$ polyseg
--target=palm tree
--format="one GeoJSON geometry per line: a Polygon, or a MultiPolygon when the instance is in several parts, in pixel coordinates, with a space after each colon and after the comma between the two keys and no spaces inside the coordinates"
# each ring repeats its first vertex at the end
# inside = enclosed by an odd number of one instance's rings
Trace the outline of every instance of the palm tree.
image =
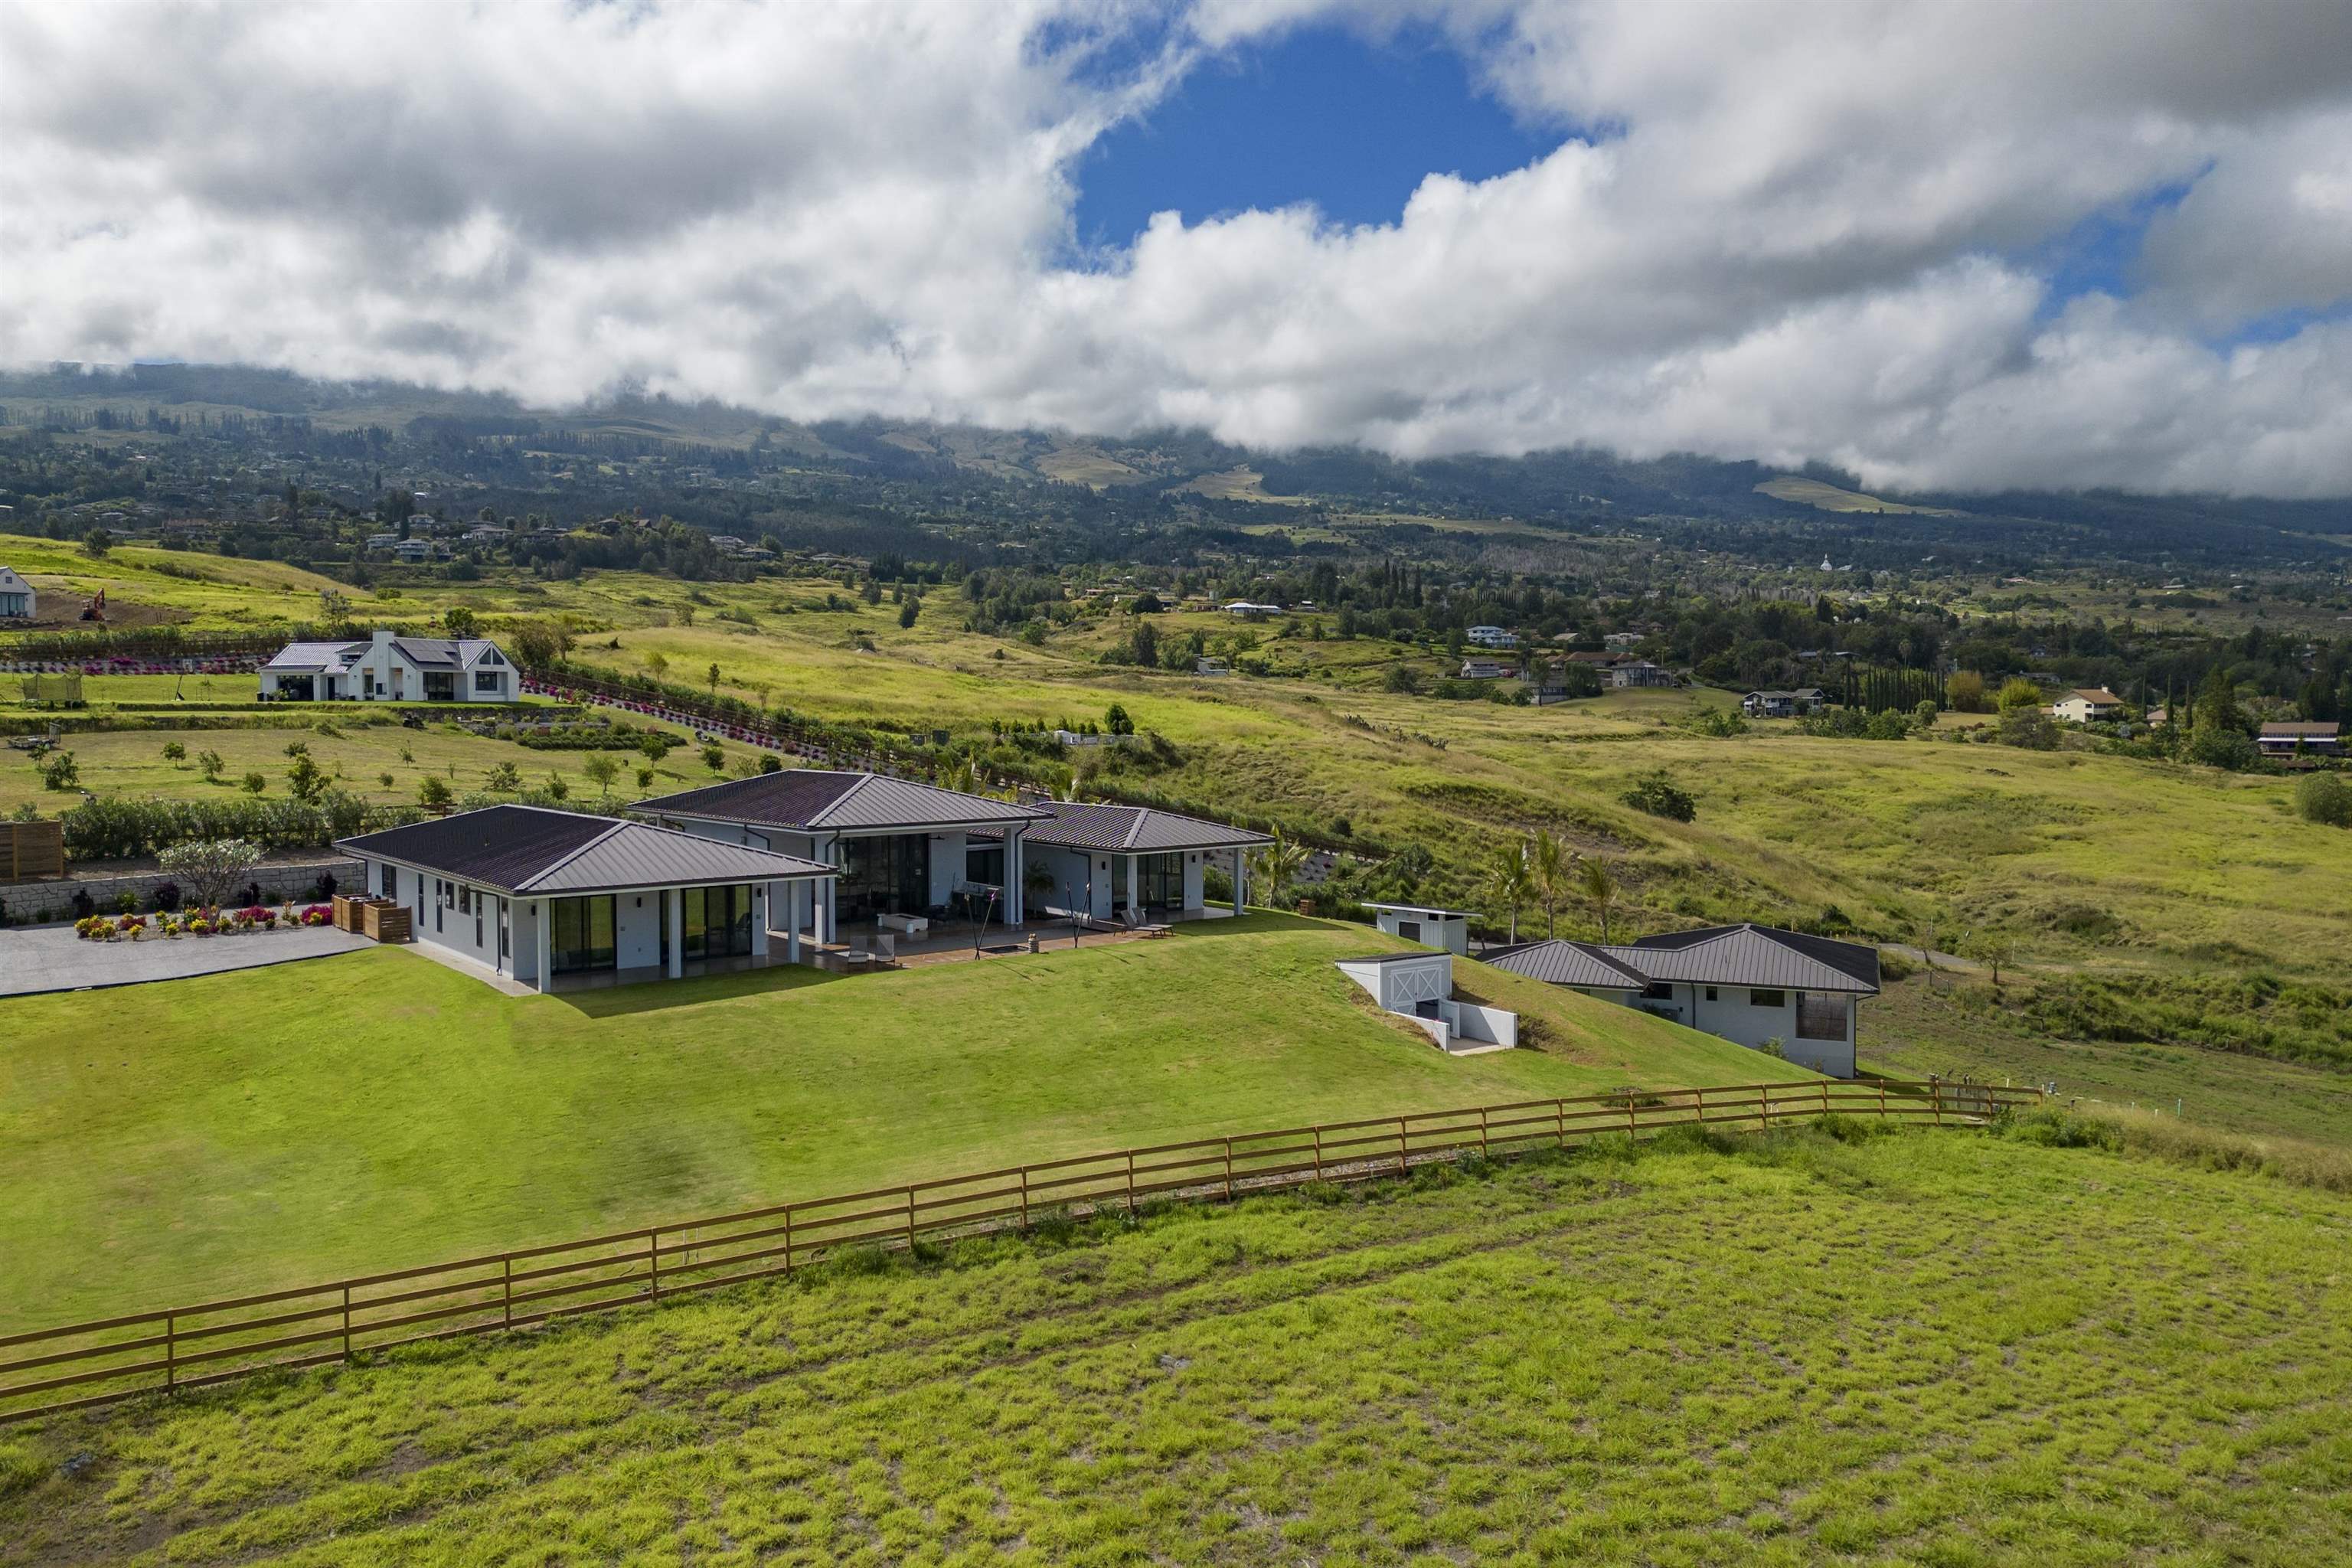
{"type": "Polygon", "coordinates": [[[1307,857],[1305,847],[1286,837],[1276,829],[1271,842],[1257,852],[1255,858],[1256,869],[1265,886],[1265,897],[1269,904],[1279,904],[1280,895],[1297,879],[1304,868],[1307,857]]]}
{"type": "Polygon", "coordinates": [[[1533,889],[1546,914],[1547,938],[1556,937],[1555,910],[1557,902],[1567,891],[1570,858],[1563,845],[1546,829],[1538,830],[1527,859],[1533,889]]]}
{"type": "Polygon", "coordinates": [[[1519,908],[1531,895],[1533,889],[1525,854],[1520,847],[1512,847],[1499,853],[1490,866],[1485,886],[1487,898],[1507,909],[1509,941],[1516,944],[1517,918],[1519,908]]]}
{"type": "Polygon", "coordinates": [[[1586,858],[1580,861],[1578,874],[1579,891],[1594,905],[1601,923],[1603,945],[1610,942],[1610,910],[1620,891],[1619,884],[1605,866],[1598,859],[1586,858]]]}

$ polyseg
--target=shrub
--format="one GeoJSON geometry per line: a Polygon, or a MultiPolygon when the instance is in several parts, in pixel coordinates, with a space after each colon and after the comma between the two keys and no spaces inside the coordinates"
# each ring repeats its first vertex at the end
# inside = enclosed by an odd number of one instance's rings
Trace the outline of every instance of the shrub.
{"type": "Polygon", "coordinates": [[[266,776],[257,770],[247,772],[243,776],[241,786],[245,792],[250,795],[258,795],[266,792],[267,783],[266,776]]]}
{"type": "Polygon", "coordinates": [[[2336,773],[2313,773],[2299,779],[2294,791],[2294,805],[2298,816],[2307,822],[2339,827],[2352,827],[2352,784],[2336,773]]]}
{"type": "Polygon", "coordinates": [[[2259,753],[2254,743],[2243,731],[2222,725],[2200,724],[2192,736],[2185,753],[2190,762],[2230,771],[2242,771],[2252,765],[2259,753]]]}
{"type": "Polygon", "coordinates": [[[116,903],[119,912],[125,915],[136,914],[141,900],[135,892],[126,889],[117,896],[116,903]]]}
{"type": "Polygon", "coordinates": [[[191,885],[197,905],[209,908],[224,897],[237,877],[247,874],[261,858],[260,847],[241,837],[182,842],[163,849],[158,858],[164,870],[191,885]]]}
{"type": "Polygon", "coordinates": [[[446,782],[436,774],[427,774],[420,782],[417,797],[419,805],[427,809],[437,810],[448,806],[452,799],[452,793],[446,782]]]}
{"type": "Polygon", "coordinates": [[[706,767],[714,772],[721,770],[724,764],[724,751],[718,743],[706,743],[701,750],[701,757],[706,767]]]}
{"type": "Polygon", "coordinates": [[[2040,751],[2054,751],[2059,744],[2060,733],[2056,721],[2038,707],[2021,706],[2003,706],[1998,723],[1998,739],[2003,745],[2040,751]]]}
{"type": "Polygon", "coordinates": [[[58,752],[40,763],[38,767],[45,789],[63,792],[79,786],[79,771],[74,753],[70,752],[58,752]]]}
{"type": "Polygon", "coordinates": [[[1682,822],[1695,820],[1696,807],[1693,797],[1675,784],[1669,774],[1663,770],[1657,770],[1643,776],[1622,798],[1626,804],[1653,816],[1682,822]]]}
{"type": "Polygon", "coordinates": [[[179,742],[173,741],[165,743],[162,750],[162,754],[166,761],[175,763],[184,760],[187,754],[185,745],[179,742]]]}
{"type": "MultiPolygon", "coordinates": [[[[760,772],[764,774],[780,773],[782,769],[782,762],[775,753],[770,752],[762,756],[760,763],[760,772]]],[[[641,784],[650,784],[650,769],[640,769],[641,784]]]]}

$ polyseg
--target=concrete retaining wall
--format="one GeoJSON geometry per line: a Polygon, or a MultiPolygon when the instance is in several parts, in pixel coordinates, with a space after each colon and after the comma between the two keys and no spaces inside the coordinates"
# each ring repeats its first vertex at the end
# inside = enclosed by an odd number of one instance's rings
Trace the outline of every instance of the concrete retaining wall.
{"type": "MultiPolygon", "coordinates": [[[[185,883],[166,872],[155,871],[100,878],[55,879],[23,883],[0,883],[0,909],[10,927],[74,921],[73,900],[77,891],[87,891],[98,912],[114,914],[119,895],[129,890],[139,897],[142,912],[151,908],[154,889],[163,883],[179,882],[184,899],[189,895],[185,883]]],[[[257,867],[248,879],[260,886],[266,904],[306,900],[322,875],[333,877],[338,889],[350,892],[362,887],[362,865],[357,859],[333,858],[306,862],[257,867]]]]}

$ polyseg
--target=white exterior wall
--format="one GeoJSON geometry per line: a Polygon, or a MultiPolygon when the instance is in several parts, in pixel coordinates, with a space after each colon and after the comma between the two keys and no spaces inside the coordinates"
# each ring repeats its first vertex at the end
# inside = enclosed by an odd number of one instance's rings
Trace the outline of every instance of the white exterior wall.
{"type": "Polygon", "coordinates": [[[662,907],[668,898],[667,889],[642,889],[614,895],[615,963],[618,969],[651,968],[662,963],[660,942],[662,907]]]}
{"type": "Polygon", "coordinates": [[[945,907],[951,902],[957,886],[965,880],[967,837],[961,829],[930,833],[929,849],[929,904],[945,907]]]}
{"type": "Polygon", "coordinates": [[[1855,1075],[1855,1037],[1858,998],[1848,994],[1838,997],[1843,1005],[1843,1037],[1838,1040],[1801,1039],[1797,1034],[1798,990],[1784,990],[1780,1006],[1760,1006],[1751,1003],[1749,986],[1717,985],[1715,1000],[1707,1000],[1705,984],[1676,983],[1670,999],[1643,998],[1639,993],[1586,990],[1588,994],[1639,1009],[1655,1010],[1677,1022],[1752,1048],[1760,1048],[1769,1040],[1778,1039],[1785,1060],[1832,1077],[1851,1078],[1855,1075]]]}
{"type": "Polygon", "coordinates": [[[1467,956],[1466,921],[1456,918],[1443,919],[1421,918],[1393,910],[1375,910],[1376,925],[1385,933],[1420,942],[1460,956],[1467,956]],[[1420,931],[1418,937],[1408,937],[1400,928],[1406,923],[1418,924],[1420,931]]]}
{"type": "Polygon", "coordinates": [[[1201,851],[1186,851],[1184,857],[1182,878],[1182,908],[1188,911],[1203,910],[1206,905],[1204,888],[1204,873],[1207,868],[1208,853],[1201,851]]]}

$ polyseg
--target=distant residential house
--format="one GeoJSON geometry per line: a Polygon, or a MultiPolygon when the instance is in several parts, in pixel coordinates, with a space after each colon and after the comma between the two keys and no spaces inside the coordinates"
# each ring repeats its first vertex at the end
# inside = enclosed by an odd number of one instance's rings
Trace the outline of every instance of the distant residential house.
{"type": "Polygon", "coordinates": [[[2159,727],[2169,721],[2169,710],[2168,706],[2158,706],[2148,710],[2145,717],[2146,722],[2152,727],[2159,727]]]}
{"type": "Polygon", "coordinates": [[[1276,605],[1244,600],[1234,600],[1223,605],[1224,613],[1247,617],[1252,617],[1282,614],[1281,606],[1276,605]]]}
{"type": "Polygon", "coordinates": [[[280,651],[259,672],[259,697],[266,701],[386,700],[511,702],[520,699],[520,674],[495,644],[484,639],[449,639],[404,637],[379,628],[364,642],[294,642],[280,651]]]}
{"type": "Polygon", "coordinates": [[[394,551],[400,542],[397,534],[391,532],[379,532],[368,536],[365,546],[372,551],[394,551]]]}
{"type": "Polygon", "coordinates": [[[1488,626],[1474,626],[1466,629],[1465,636],[1468,641],[1481,647],[1496,649],[1512,649],[1517,647],[1518,640],[1515,634],[1502,627],[1488,626]]]}
{"type": "Polygon", "coordinates": [[[1517,673],[1516,668],[1494,658],[1466,658],[1460,668],[1459,678],[1466,679],[1501,679],[1517,673]]]}
{"type": "Polygon", "coordinates": [[[1818,688],[1791,690],[1761,690],[1749,692],[1742,699],[1742,710],[1748,717],[1776,719],[1794,718],[1817,712],[1826,702],[1825,693],[1818,688]]]}
{"type": "Polygon", "coordinates": [[[1758,1049],[1775,1044],[1785,1059],[1832,1077],[1853,1078],[1859,999],[1880,992],[1879,954],[1871,947],[1750,923],[1658,935],[1615,946],[1565,941],[1530,942],[1483,952],[1482,961],[1525,976],[1614,1001],[1758,1049]]]}
{"type": "Polygon", "coordinates": [[[1227,661],[1222,658],[1202,655],[1194,659],[1194,673],[1201,676],[1220,677],[1230,675],[1231,669],[1227,661]]]}
{"type": "Polygon", "coordinates": [[[1637,659],[1615,665],[1609,672],[1611,686],[1614,688],[1660,688],[1674,686],[1675,679],[1670,671],[1650,661],[1637,659]]]}
{"type": "Polygon", "coordinates": [[[435,547],[430,540],[413,539],[396,541],[392,547],[394,554],[402,561],[408,563],[421,563],[431,560],[435,547]]]}
{"type": "Polygon", "coordinates": [[[731,553],[742,551],[746,546],[746,541],[737,536],[728,535],[713,535],[709,542],[714,548],[723,552],[731,553]]]}
{"type": "Polygon", "coordinates": [[[2074,689],[2052,704],[2050,710],[2053,716],[2063,721],[2080,723],[2109,721],[2121,716],[2125,705],[2122,698],[2103,688],[2095,689],[2074,689]]]}
{"type": "Polygon", "coordinates": [[[2297,754],[2333,756],[2344,754],[2339,723],[2278,721],[2262,723],[2257,746],[2264,756],[2292,756],[2297,754]]]}
{"type": "Polygon", "coordinates": [[[27,582],[11,568],[0,565],[0,617],[16,618],[31,618],[36,615],[37,595],[27,582]]]}
{"type": "Polygon", "coordinates": [[[1602,639],[1605,647],[1612,651],[1630,651],[1643,640],[1642,634],[1629,631],[1608,633],[1602,639]]]}
{"type": "Polygon", "coordinates": [[[502,526],[491,524],[481,524],[467,530],[462,536],[464,542],[470,543],[484,543],[502,542],[509,537],[510,531],[502,526]]]}

